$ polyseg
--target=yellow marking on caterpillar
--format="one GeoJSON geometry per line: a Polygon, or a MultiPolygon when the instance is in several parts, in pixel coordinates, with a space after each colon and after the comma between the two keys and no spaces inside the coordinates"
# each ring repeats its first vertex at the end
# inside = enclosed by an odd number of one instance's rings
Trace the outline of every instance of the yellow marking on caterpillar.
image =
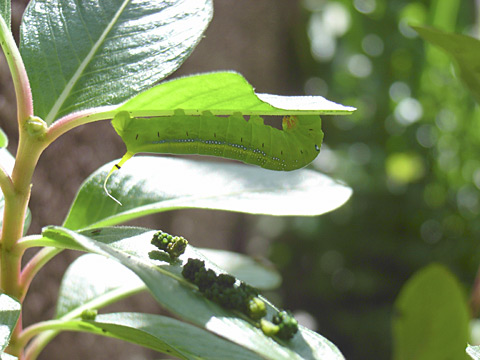
{"type": "Polygon", "coordinates": [[[118,163],[114,165],[108,174],[104,182],[104,190],[108,196],[121,206],[122,206],[122,203],[120,202],[108,192],[106,185],[108,180],[113,173],[118,170],[124,165],[126,161],[133,157],[134,153],[128,152],[127,150],[127,152],[118,163]]]}

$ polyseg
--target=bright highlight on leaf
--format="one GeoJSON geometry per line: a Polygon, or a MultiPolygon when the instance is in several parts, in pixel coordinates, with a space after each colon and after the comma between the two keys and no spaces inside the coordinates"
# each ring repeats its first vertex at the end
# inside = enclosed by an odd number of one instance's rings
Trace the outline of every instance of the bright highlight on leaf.
{"type": "Polygon", "coordinates": [[[153,0],[149,1],[137,0],[72,1],[54,0],[32,0],[26,9],[21,26],[22,33],[20,47],[30,82],[36,115],[41,117],[49,124],[66,115],[81,110],[102,106],[119,104],[156,84],[178,68],[193,50],[201,38],[213,14],[212,0],[189,0],[175,1],[153,0]]]}
{"type": "MultiPolygon", "coordinates": [[[[44,228],[42,235],[54,239],[67,245],[73,241],[86,251],[105,256],[116,260],[134,272],[145,284],[158,303],[184,320],[218,337],[236,344],[254,353],[256,358],[275,360],[327,359],[332,360],[344,359],[339,350],[329,341],[318,334],[298,325],[298,333],[291,341],[278,342],[267,336],[250,320],[207,299],[182,276],[182,266],[190,257],[205,261],[205,266],[219,274],[224,272],[206,259],[191,246],[187,246],[185,253],[176,261],[152,260],[149,253],[156,248],[150,242],[155,231],[131,227],[121,227],[102,228],[99,234],[95,229],[80,233],[57,227],[44,228]]],[[[267,300],[259,296],[265,304],[268,317],[277,314],[277,309],[267,300]]],[[[217,359],[251,359],[252,357],[240,357],[233,354],[223,358],[221,353],[217,359]]],[[[283,322],[281,318],[272,320],[272,324],[282,326],[276,322],[283,322]]],[[[95,321],[99,323],[104,315],[98,315],[95,321]]],[[[289,321],[283,325],[293,324],[289,321]]]]}
{"type": "Polygon", "coordinates": [[[234,72],[215,72],[179,78],[162,83],[134,97],[118,108],[117,111],[127,111],[134,117],[145,117],[174,115],[174,109],[183,109],[187,115],[199,115],[205,111],[209,111],[215,115],[232,115],[237,112],[246,115],[274,116],[297,115],[348,115],[355,111],[355,108],[335,103],[320,96],[283,96],[268,94],[256,94],[253,88],[242,75],[234,72]]]}
{"type": "Polygon", "coordinates": [[[103,183],[114,162],[108,163],[91,175],[81,187],[64,223],[69,229],[80,229],[119,224],[139,217],[158,212],[186,208],[195,208],[212,209],[281,216],[306,216],[319,215],[333,210],[344,204],[351,196],[352,190],[341,183],[335,181],[313,170],[303,169],[291,172],[275,172],[241,164],[145,156],[137,156],[127,162],[121,171],[115,172],[109,184],[111,192],[124,206],[120,207],[104,195],[103,183]],[[194,182],[190,179],[202,179],[194,182]]]}
{"type": "Polygon", "coordinates": [[[0,354],[2,354],[4,349],[6,348],[9,342],[12,333],[15,327],[17,322],[20,315],[21,307],[20,303],[16,300],[4,294],[0,294],[0,354]]]}
{"type": "Polygon", "coordinates": [[[182,78],[164,83],[140,94],[122,105],[112,121],[112,125],[125,143],[128,150],[121,161],[112,168],[104,184],[105,191],[112,198],[106,187],[108,178],[136,153],[195,154],[217,156],[236,160],[274,170],[289,171],[304,167],[314,160],[319,153],[323,137],[320,114],[349,114],[356,109],[333,103],[320,96],[290,97],[265,94],[255,94],[253,88],[241,75],[231,72],[220,72],[182,78]],[[267,115],[283,115],[282,130],[265,125],[261,117],[267,115]]]}

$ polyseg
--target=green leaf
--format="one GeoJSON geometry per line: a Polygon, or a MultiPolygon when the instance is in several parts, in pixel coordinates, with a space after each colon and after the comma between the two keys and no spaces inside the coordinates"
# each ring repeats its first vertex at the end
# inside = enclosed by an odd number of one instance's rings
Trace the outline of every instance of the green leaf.
{"type": "MultiPolygon", "coordinates": [[[[74,261],[65,272],[59,292],[55,317],[63,324],[67,321],[84,316],[84,312],[100,309],[121,299],[147,289],[142,281],[123,265],[106,257],[93,254],[85,254],[74,261]]],[[[71,248],[83,250],[83,248],[66,237],[60,237],[56,233],[49,239],[45,238],[45,246],[55,246],[63,248],[71,248]],[[62,239],[57,242],[57,238],[62,239]]],[[[45,344],[52,340],[61,330],[68,330],[61,325],[55,329],[43,333],[37,340],[45,344]]],[[[90,234],[95,237],[99,230],[90,234]]],[[[72,330],[83,331],[74,327],[72,330]]]]}
{"type": "Polygon", "coordinates": [[[63,226],[73,229],[113,225],[157,212],[183,208],[199,208],[235,211],[257,214],[284,215],[318,215],[335,209],[347,201],[351,194],[351,189],[317,172],[310,170],[298,170],[294,172],[278,172],[238,164],[206,162],[154,157],[134,157],[109,179],[108,188],[112,195],[124,205],[122,207],[107,197],[103,189],[103,183],[113,163],[105,165],[90,176],[80,188],[63,226]]]}
{"type": "Polygon", "coordinates": [[[117,262],[101,256],[93,254],[86,254],[76,259],[68,268],[63,277],[59,293],[55,318],[66,318],[70,319],[79,316],[85,309],[98,309],[122,298],[145,289],[143,282],[133,273],[124,266],[117,262]]]}
{"type": "Polygon", "coordinates": [[[4,294],[0,294],[0,354],[7,347],[10,339],[11,334],[16,326],[21,311],[21,307],[20,303],[16,300],[4,294]]]}
{"type": "Polygon", "coordinates": [[[480,41],[472,37],[464,35],[444,32],[433,28],[416,26],[418,27],[413,27],[420,35],[420,36],[434,45],[439,47],[453,57],[458,65],[460,72],[460,76],[479,103],[480,101],[480,69],[478,66],[478,60],[480,57],[480,41]]]}
{"type": "Polygon", "coordinates": [[[192,325],[170,318],[153,314],[131,313],[113,313],[115,314],[98,315],[94,321],[82,322],[71,322],[70,326],[77,325],[82,332],[82,325],[91,332],[127,341],[161,352],[184,359],[204,359],[208,360],[241,359],[263,359],[252,352],[192,325]]]}
{"type": "Polygon", "coordinates": [[[208,260],[232,275],[256,288],[264,290],[269,290],[277,288],[281,283],[282,280],[280,275],[273,266],[265,260],[252,258],[252,257],[224,250],[209,249],[201,248],[203,249],[198,249],[208,260]]]}
{"type": "Polygon", "coordinates": [[[476,360],[480,360],[480,346],[473,346],[469,345],[466,349],[467,354],[473,359],[476,360]]]}
{"type": "MultiPolygon", "coordinates": [[[[95,239],[90,237],[95,230],[86,231],[81,234],[61,227],[46,227],[43,232],[44,237],[55,236],[59,242],[62,237],[67,238],[66,242],[74,240],[88,251],[114,258],[127,267],[143,280],[156,300],[166,308],[187,321],[202,327],[215,334],[225,338],[254,352],[265,359],[343,359],[342,355],[334,345],[320,335],[302,327],[292,340],[280,343],[271,338],[264,335],[251,321],[223,308],[208,300],[199,293],[192,284],[186,281],[181,274],[182,264],[192,257],[204,259],[207,267],[219,272],[223,271],[203,257],[192,246],[188,246],[184,255],[174,262],[155,260],[150,259],[149,253],[157,248],[150,244],[154,231],[136,228],[103,228],[100,233],[95,235],[95,239]]],[[[269,316],[276,312],[275,308],[266,300],[269,316]]]]}
{"type": "Polygon", "coordinates": [[[0,14],[5,22],[6,26],[7,24],[8,29],[11,29],[11,0],[0,0],[0,14]]]}
{"type": "Polygon", "coordinates": [[[0,164],[5,171],[9,174],[11,174],[15,163],[15,159],[5,147],[1,147],[3,148],[0,148],[0,164]]]}
{"type": "Polygon", "coordinates": [[[194,49],[212,17],[213,7],[211,0],[155,1],[127,0],[84,1],[33,0],[26,9],[21,26],[21,53],[25,63],[32,90],[36,115],[50,124],[60,117],[73,112],[98,106],[118,104],[150,87],[177,69],[194,49]]]}
{"type": "Polygon", "coordinates": [[[403,288],[395,304],[396,315],[393,322],[394,340],[394,360],[414,360],[462,359],[466,358],[465,350],[469,337],[469,313],[463,290],[457,280],[447,269],[439,265],[435,264],[422,269],[411,278],[403,288]]]}
{"type": "Polygon", "coordinates": [[[0,148],[4,148],[7,147],[8,143],[8,138],[4,131],[0,128],[0,148]]]}
{"type": "Polygon", "coordinates": [[[327,114],[344,115],[352,113],[356,108],[344,106],[327,100],[319,96],[281,96],[266,94],[256,94],[253,88],[240,74],[232,72],[216,72],[180,78],[160,84],[134,97],[118,108],[118,111],[128,111],[134,116],[160,116],[173,115],[175,109],[183,109],[187,115],[198,115],[205,111],[209,111],[216,115],[231,115],[237,112],[246,115],[318,115],[327,114]]]}
{"type": "Polygon", "coordinates": [[[0,360],[17,360],[18,358],[14,356],[4,353],[0,353],[0,360]]]}

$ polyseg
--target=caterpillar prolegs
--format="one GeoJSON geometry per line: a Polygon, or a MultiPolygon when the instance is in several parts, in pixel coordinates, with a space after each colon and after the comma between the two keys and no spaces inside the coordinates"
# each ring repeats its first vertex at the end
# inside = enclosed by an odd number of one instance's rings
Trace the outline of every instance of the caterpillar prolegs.
{"type": "Polygon", "coordinates": [[[316,158],[319,152],[323,137],[320,116],[314,115],[284,116],[281,130],[265,125],[262,118],[255,115],[251,116],[247,122],[241,114],[234,114],[228,117],[218,117],[209,112],[205,112],[200,116],[186,115],[183,110],[176,110],[173,116],[146,118],[135,118],[125,111],[119,112],[112,121],[112,125],[127,146],[127,152],[118,164],[113,167],[107,178],[135,154],[143,152],[148,153],[194,154],[218,156],[260,166],[267,169],[282,171],[290,171],[304,167],[316,158]]]}

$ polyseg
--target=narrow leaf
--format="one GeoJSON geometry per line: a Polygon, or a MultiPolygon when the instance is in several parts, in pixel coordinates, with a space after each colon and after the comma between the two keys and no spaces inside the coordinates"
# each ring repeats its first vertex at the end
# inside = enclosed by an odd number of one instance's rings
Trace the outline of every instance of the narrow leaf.
{"type": "Polygon", "coordinates": [[[461,286],[451,273],[442,266],[434,264],[416,273],[403,288],[395,304],[396,314],[393,324],[394,336],[394,360],[411,360],[466,359],[465,349],[469,339],[469,313],[466,301],[461,286]]]}
{"type": "Polygon", "coordinates": [[[59,293],[55,318],[70,318],[78,316],[83,310],[90,309],[98,309],[125,296],[145,289],[143,282],[133,273],[125,267],[117,262],[101,256],[92,254],[86,254],[76,259],[69,267],[63,277],[59,293]]]}
{"type": "Polygon", "coordinates": [[[118,108],[118,111],[128,111],[134,116],[160,116],[173,115],[175,109],[181,109],[188,115],[198,115],[205,111],[209,111],[216,115],[231,115],[235,113],[240,113],[246,115],[319,115],[326,114],[345,115],[354,112],[355,108],[345,106],[329,101],[319,96],[290,97],[265,94],[255,94],[253,87],[240,74],[232,72],[216,72],[180,78],[160,84],[134,97],[118,108]]]}
{"type": "Polygon", "coordinates": [[[236,164],[219,163],[152,157],[135,157],[113,174],[108,183],[108,191],[124,205],[120,206],[105,195],[103,188],[104,181],[113,163],[105,165],[90,176],[81,187],[65,221],[64,226],[73,229],[111,225],[117,224],[152,213],[182,208],[200,208],[225,210],[259,214],[282,215],[318,215],[335,209],[347,201],[351,194],[351,189],[317,172],[310,170],[300,170],[293,172],[277,172],[236,164]]]}
{"type": "Polygon", "coordinates": [[[457,62],[460,72],[460,76],[479,103],[480,101],[480,69],[478,66],[478,60],[480,57],[480,41],[472,37],[464,35],[444,32],[433,28],[416,26],[418,27],[413,27],[420,35],[423,38],[434,45],[439,47],[450,55],[457,62]]]}
{"type": "Polygon", "coordinates": [[[0,294],[0,355],[8,345],[11,335],[17,323],[21,311],[21,307],[20,303],[16,300],[4,294],[0,294]]]}
{"type": "MultiPolygon", "coordinates": [[[[114,258],[126,266],[142,279],[158,302],[174,313],[186,320],[252,351],[266,359],[343,359],[342,355],[334,345],[320,335],[302,327],[292,340],[284,342],[278,342],[267,336],[251,321],[208,300],[198,292],[192,284],[185,280],[181,274],[183,264],[189,258],[196,258],[203,259],[208,267],[218,272],[223,271],[203,257],[192,246],[188,246],[186,252],[178,260],[170,262],[168,257],[162,257],[167,261],[150,259],[151,251],[156,249],[149,243],[154,232],[137,228],[104,228],[95,239],[85,236],[96,230],[91,230],[80,234],[61,227],[47,227],[42,234],[46,237],[53,235],[58,239],[62,236],[75,241],[88,251],[114,258]]],[[[268,316],[272,316],[277,311],[266,299],[268,316]]]]}
{"type": "Polygon", "coordinates": [[[155,84],[178,68],[193,50],[200,39],[212,16],[213,9],[211,0],[150,1],[134,0],[73,1],[49,0],[33,0],[26,9],[21,26],[21,52],[31,84],[36,114],[50,124],[61,116],[84,109],[100,106],[118,104],[155,84]]]}

